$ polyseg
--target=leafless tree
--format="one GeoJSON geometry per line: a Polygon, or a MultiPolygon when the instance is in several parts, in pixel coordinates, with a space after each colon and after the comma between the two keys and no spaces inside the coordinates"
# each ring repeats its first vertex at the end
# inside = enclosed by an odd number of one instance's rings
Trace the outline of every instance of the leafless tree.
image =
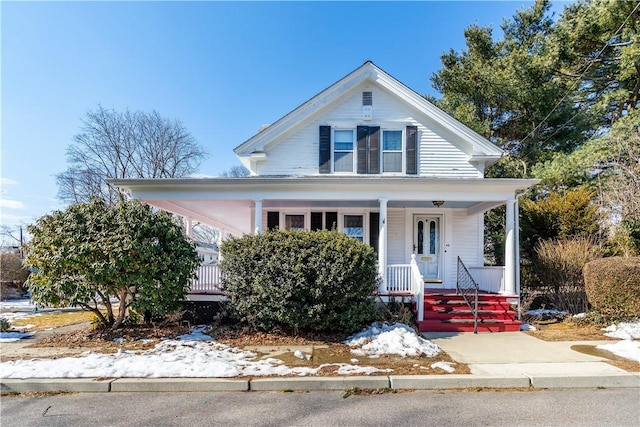
{"type": "Polygon", "coordinates": [[[110,178],[169,178],[186,176],[195,172],[206,155],[205,151],[179,121],[164,118],[155,111],[150,112],[132,111],[119,112],[98,106],[97,110],[88,112],[82,123],[81,132],[74,136],[73,141],[67,151],[68,169],[56,176],[58,187],[58,196],[61,200],[72,203],[86,202],[93,196],[98,196],[112,203],[122,197],[117,189],[105,181],[110,178]]]}
{"type": "Polygon", "coordinates": [[[233,166],[226,171],[225,171],[220,175],[223,177],[245,177],[250,175],[250,171],[245,167],[241,165],[235,165],[237,166],[233,166]]]}

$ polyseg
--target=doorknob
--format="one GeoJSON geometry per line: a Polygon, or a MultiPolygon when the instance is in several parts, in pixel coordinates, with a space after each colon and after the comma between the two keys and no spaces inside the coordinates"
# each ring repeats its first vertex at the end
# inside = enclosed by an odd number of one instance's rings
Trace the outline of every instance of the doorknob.
{"type": "Polygon", "coordinates": [[[416,249],[416,245],[414,242],[413,246],[413,250],[415,253],[416,249]]]}

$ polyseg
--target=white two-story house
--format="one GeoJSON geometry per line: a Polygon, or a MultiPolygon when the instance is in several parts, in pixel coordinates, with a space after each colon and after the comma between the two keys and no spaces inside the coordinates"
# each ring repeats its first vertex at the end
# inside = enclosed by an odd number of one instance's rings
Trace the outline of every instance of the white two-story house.
{"type": "Polygon", "coordinates": [[[424,292],[456,290],[462,262],[481,290],[507,296],[512,304],[518,295],[517,194],[534,184],[536,180],[484,178],[484,171],[504,154],[500,148],[442,111],[374,64],[369,61],[235,148],[236,155],[251,172],[251,177],[239,178],[124,179],[112,181],[136,198],[159,208],[214,227],[232,235],[260,232],[268,228],[313,230],[334,228],[372,246],[378,254],[381,295],[408,295],[416,300],[419,320],[425,322],[424,292]],[[484,211],[506,204],[505,267],[484,267],[484,211]]]}

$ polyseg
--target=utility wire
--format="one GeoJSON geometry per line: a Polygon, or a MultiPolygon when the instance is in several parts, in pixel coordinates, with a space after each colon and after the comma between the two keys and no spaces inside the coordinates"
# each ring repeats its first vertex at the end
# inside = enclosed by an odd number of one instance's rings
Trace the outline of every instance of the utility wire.
{"type": "MultiPolygon", "coordinates": [[[[520,145],[537,131],[550,117],[568,96],[568,95],[574,91],[576,86],[583,78],[591,67],[610,44],[608,40],[603,47],[589,62],[585,67],[583,71],[564,95],[556,104],[553,109],[549,112],[543,120],[518,143],[520,145]]],[[[638,2],[634,8],[619,27],[613,34],[610,39],[617,37],[633,14],[640,8],[640,2],[638,2]]],[[[576,114],[561,126],[566,125],[578,115],[576,114]]],[[[557,132],[554,132],[553,136],[557,132]]]]}

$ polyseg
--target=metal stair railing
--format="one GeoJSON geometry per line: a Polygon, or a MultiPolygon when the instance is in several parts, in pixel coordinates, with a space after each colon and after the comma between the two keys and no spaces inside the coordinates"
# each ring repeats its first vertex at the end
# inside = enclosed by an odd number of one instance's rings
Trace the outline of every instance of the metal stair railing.
{"type": "Polygon", "coordinates": [[[457,282],[456,286],[458,294],[462,295],[467,305],[473,314],[474,320],[474,333],[477,334],[478,330],[478,296],[479,286],[475,281],[460,258],[459,256],[457,259],[457,282]]]}

